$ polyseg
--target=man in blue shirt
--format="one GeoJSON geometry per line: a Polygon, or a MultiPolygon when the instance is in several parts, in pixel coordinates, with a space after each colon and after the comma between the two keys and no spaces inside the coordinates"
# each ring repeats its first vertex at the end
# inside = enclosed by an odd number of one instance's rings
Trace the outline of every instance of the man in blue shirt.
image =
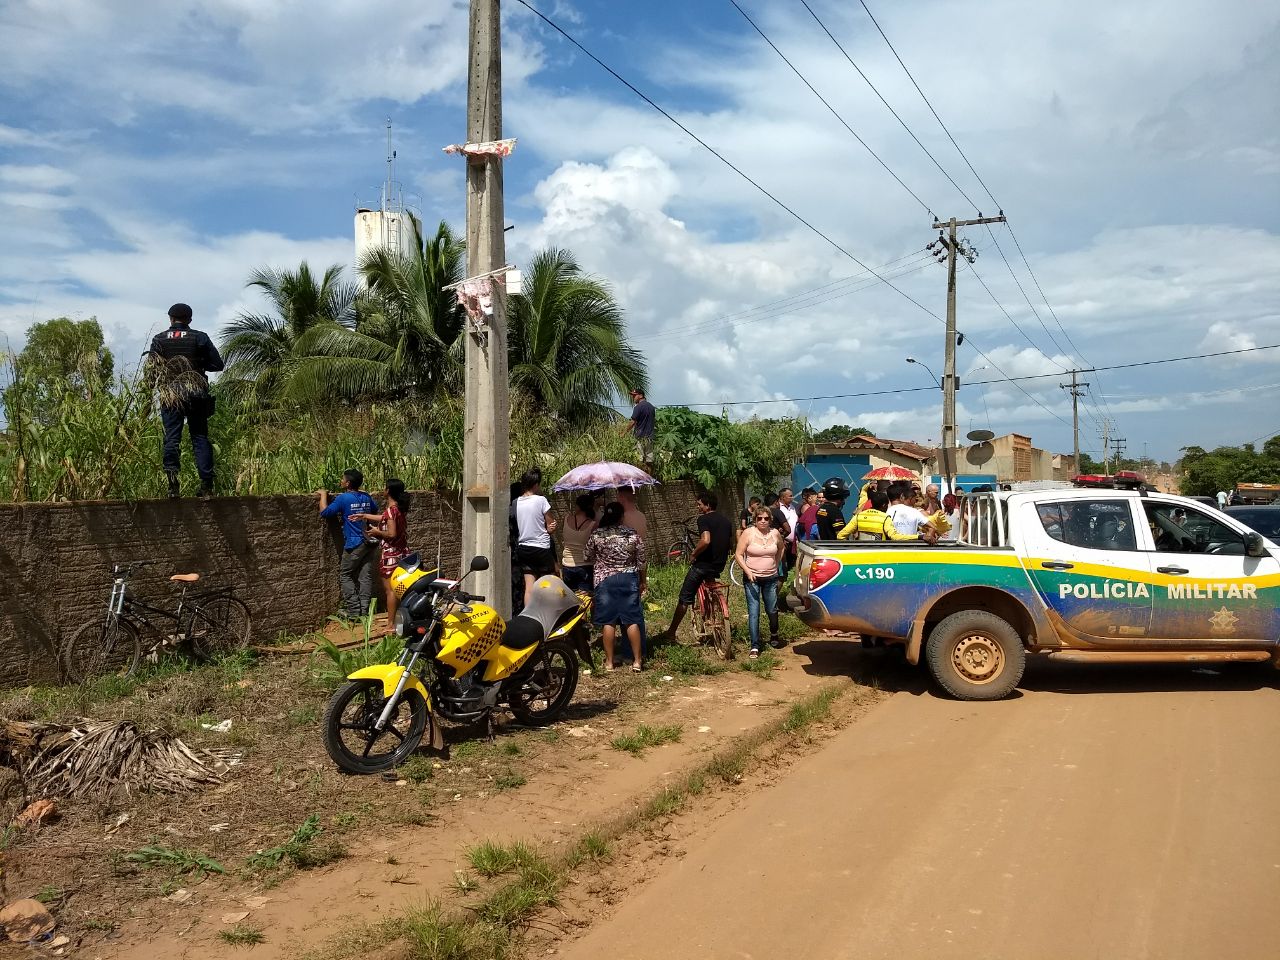
{"type": "Polygon", "coordinates": [[[379,509],[372,497],[361,489],[364,477],[358,469],[349,469],[343,472],[341,484],[343,489],[331,502],[327,490],[318,491],[321,518],[342,517],[343,551],[340,563],[339,577],[344,613],[353,620],[360,619],[366,614],[373,596],[374,584],[374,572],[378,559],[378,546],[367,539],[367,521],[352,519],[358,515],[379,513],[379,509]]]}

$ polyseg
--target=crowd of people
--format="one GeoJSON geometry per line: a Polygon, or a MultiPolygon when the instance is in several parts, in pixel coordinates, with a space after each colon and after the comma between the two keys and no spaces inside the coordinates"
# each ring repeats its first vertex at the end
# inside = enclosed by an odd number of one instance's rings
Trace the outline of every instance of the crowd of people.
{"type": "MultiPolygon", "coordinates": [[[[720,512],[716,494],[704,491],[697,497],[696,540],[668,627],[652,639],[665,642],[675,635],[703,583],[720,579],[731,558],[741,572],[748,616],[749,658],[759,658],[764,647],[761,618],[768,624],[768,645],[780,649],[778,597],[796,561],[799,540],[916,540],[931,543],[961,535],[966,516],[963,490],[940,497],[938,485],[907,481],[872,481],[863,485],[847,518],[846,509],[854,491],[839,478],[830,478],[820,488],[806,487],[797,498],[790,487],[751,498],[736,524],[720,512]]],[[[642,599],[648,591],[647,521],[631,488],[617,489],[609,501],[605,491],[578,494],[566,515],[558,519],[542,489],[541,470],[528,469],[512,487],[509,520],[514,602],[518,613],[541,576],[557,574],[575,591],[592,594],[594,623],[603,639],[606,672],[630,660],[631,670],[642,671],[648,639],[642,599]]],[[[397,601],[389,579],[408,549],[405,526],[410,502],[400,479],[387,478],[383,510],[364,489],[360,470],[344,471],[341,492],[331,499],[326,491],[318,491],[321,518],[340,517],[343,537],[340,579],[344,612],[354,620],[366,614],[374,595],[375,569],[379,573],[389,618],[394,616],[397,601]]]]}

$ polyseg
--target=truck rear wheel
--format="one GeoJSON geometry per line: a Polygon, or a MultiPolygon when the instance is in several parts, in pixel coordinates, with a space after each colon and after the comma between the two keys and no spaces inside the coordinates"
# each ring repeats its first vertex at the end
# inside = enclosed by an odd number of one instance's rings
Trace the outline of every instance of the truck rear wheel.
{"type": "Polygon", "coordinates": [[[988,612],[973,610],[958,612],[947,617],[934,627],[927,640],[925,654],[929,669],[936,682],[950,695],[961,700],[994,700],[1009,696],[1020,680],[1025,667],[1025,652],[1020,635],[1006,620],[988,612]]]}

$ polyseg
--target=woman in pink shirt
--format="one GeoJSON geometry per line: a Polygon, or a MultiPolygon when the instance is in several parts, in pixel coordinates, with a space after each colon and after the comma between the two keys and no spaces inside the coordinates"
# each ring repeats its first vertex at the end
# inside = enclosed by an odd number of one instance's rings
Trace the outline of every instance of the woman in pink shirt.
{"type": "Polygon", "coordinates": [[[752,518],[752,524],[739,535],[735,558],[744,575],[744,587],[746,595],[750,641],[749,659],[757,659],[761,649],[759,618],[762,598],[770,627],[770,646],[776,649],[782,646],[778,633],[777,594],[779,579],[779,568],[785,548],[785,541],[778,530],[773,528],[771,511],[759,506],[752,518]]]}

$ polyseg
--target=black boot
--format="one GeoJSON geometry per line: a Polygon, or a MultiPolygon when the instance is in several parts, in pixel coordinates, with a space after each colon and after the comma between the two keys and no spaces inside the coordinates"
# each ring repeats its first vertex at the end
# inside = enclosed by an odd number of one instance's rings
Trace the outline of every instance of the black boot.
{"type": "Polygon", "coordinates": [[[214,492],[213,481],[211,480],[202,480],[199,492],[200,498],[207,498],[212,496],[214,492]]]}
{"type": "Polygon", "coordinates": [[[181,497],[179,479],[179,474],[170,472],[166,474],[168,486],[168,496],[175,499],[181,497]]]}

